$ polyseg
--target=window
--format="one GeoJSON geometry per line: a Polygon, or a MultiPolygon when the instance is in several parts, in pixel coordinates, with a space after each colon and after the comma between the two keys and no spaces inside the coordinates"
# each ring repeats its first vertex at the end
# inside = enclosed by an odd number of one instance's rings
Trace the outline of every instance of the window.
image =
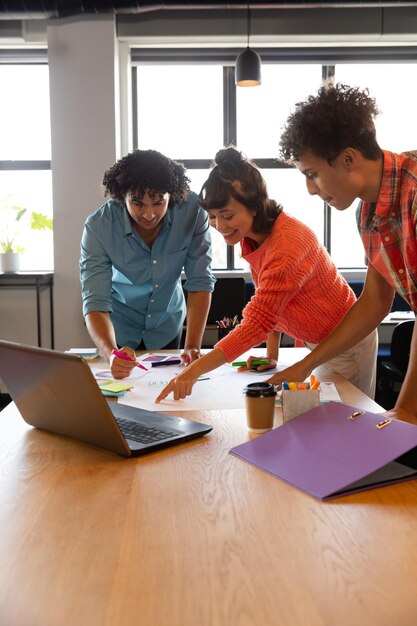
{"type": "MultiPolygon", "coordinates": [[[[417,69],[417,63],[390,63],[372,64],[366,63],[356,64],[340,64],[335,67],[335,81],[369,89],[370,93],[375,99],[382,113],[375,121],[378,141],[381,148],[397,152],[417,149],[417,140],[411,132],[415,125],[413,112],[417,96],[417,86],[410,76],[414,76],[417,69]]],[[[339,267],[349,267],[353,258],[359,264],[364,255],[361,241],[357,234],[355,216],[356,203],[344,212],[334,210],[332,214],[331,245],[332,258],[339,267]]]]}
{"type": "MultiPolygon", "coordinates": [[[[369,88],[382,112],[376,123],[380,147],[398,151],[417,148],[409,145],[410,130],[413,126],[413,107],[417,89],[410,80],[416,69],[414,48],[400,50],[393,47],[382,54],[378,49],[355,50],[355,63],[349,62],[352,54],[349,50],[304,51],[290,56],[287,51],[267,50],[262,53],[262,85],[252,89],[234,88],[234,65],[237,51],[132,49],[134,146],[144,149],[155,148],[186,165],[193,189],[198,193],[207,176],[216,152],[224,145],[235,145],[259,166],[268,185],[269,194],[290,213],[311,227],[328,250],[337,266],[342,269],[365,269],[365,262],[362,244],[356,228],[355,212],[356,204],[343,212],[331,209],[318,198],[309,195],[303,178],[297,170],[286,167],[277,161],[280,130],[297,101],[303,100],[320,87],[323,77],[334,76],[335,81],[369,88]],[[401,101],[401,116],[397,113],[401,101]]],[[[247,270],[238,246],[231,250],[213,228],[214,270],[247,270]]]]}
{"type": "MultiPolygon", "coordinates": [[[[27,208],[27,216],[33,212],[52,218],[52,198],[51,155],[48,66],[46,62],[46,51],[35,50],[32,55],[29,50],[19,56],[19,51],[0,51],[0,83],[2,87],[2,97],[0,101],[0,212],[3,211],[1,222],[3,228],[6,220],[4,210],[13,206],[27,208]]],[[[51,230],[32,231],[28,220],[27,228],[22,229],[20,222],[19,245],[26,250],[23,256],[21,269],[30,270],[47,270],[53,268],[53,243],[51,230]]]]}
{"type": "Polygon", "coordinates": [[[212,158],[223,141],[223,107],[222,66],[168,65],[137,67],[137,132],[141,149],[153,148],[173,158],[180,156],[192,159],[212,158]]]}

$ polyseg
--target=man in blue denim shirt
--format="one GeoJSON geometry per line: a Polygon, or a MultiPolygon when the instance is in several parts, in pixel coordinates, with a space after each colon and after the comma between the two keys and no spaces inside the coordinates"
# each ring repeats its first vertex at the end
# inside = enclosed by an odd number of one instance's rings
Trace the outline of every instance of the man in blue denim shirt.
{"type": "Polygon", "coordinates": [[[184,318],[187,314],[187,326],[182,361],[187,364],[198,358],[215,280],[211,270],[211,242],[207,213],[199,207],[196,194],[190,192],[184,166],[153,150],[135,150],[118,161],[104,174],[105,195],[111,198],[86,219],[81,244],[80,272],[82,288],[83,312],[89,334],[102,355],[110,363],[112,374],[116,379],[128,376],[134,366],[134,350],[179,349],[184,318]],[[186,306],[181,281],[181,273],[184,269],[186,277],[185,288],[188,292],[186,306]],[[118,347],[130,360],[122,359],[112,353],[118,347]]]}

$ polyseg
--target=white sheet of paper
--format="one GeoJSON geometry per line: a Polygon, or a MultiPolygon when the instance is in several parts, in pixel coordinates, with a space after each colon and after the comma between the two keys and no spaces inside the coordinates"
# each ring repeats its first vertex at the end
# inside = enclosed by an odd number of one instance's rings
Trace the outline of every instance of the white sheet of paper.
{"type": "Polygon", "coordinates": [[[331,401],[340,402],[342,401],[340,396],[334,383],[332,382],[323,382],[323,380],[320,384],[320,402],[327,402],[331,401]]]}
{"type": "MultiPolygon", "coordinates": [[[[135,388],[127,393],[125,397],[119,399],[119,403],[142,408],[152,411],[181,411],[244,408],[243,388],[249,383],[269,378],[272,374],[266,371],[263,378],[259,373],[249,372],[238,372],[236,368],[226,364],[202,376],[206,380],[200,380],[194,385],[191,396],[183,400],[175,401],[171,395],[156,405],[155,399],[161,391],[176,374],[182,372],[184,368],[177,366],[171,366],[151,368],[147,373],[135,382],[135,388]]],[[[289,365],[283,364],[278,369],[284,369],[289,365]]],[[[125,380],[131,381],[131,377],[125,380]]]]}

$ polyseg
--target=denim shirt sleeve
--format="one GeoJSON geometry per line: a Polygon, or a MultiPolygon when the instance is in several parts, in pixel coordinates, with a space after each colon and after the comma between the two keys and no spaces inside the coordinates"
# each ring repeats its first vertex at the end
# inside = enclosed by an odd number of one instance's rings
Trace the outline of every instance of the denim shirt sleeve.
{"type": "Polygon", "coordinates": [[[184,265],[184,271],[186,275],[186,281],[183,288],[193,292],[202,291],[213,292],[216,279],[211,271],[212,251],[210,229],[207,213],[200,206],[198,208],[194,232],[188,250],[184,265]]]}
{"type": "Polygon", "coordinates": [[[81,242],[80,273],[83,307],[83,315],[96,311],[112,312],[111,284],[112,282],[112,265],[111,261],[94,229],[93,230],[91,222],[88,218],[84,227],[81,242]]]}

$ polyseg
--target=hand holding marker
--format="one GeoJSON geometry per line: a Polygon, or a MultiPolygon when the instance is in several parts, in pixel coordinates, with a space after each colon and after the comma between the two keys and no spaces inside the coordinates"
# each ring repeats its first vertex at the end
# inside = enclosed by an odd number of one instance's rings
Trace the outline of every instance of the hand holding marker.
{"type": "MultiPolygon", "coordinates": [[[[256,360],[256,359],[251,361],[251,367],[256,367],[260,365],[268,364],[268,359],[260,359],[256,360]]],[[[247,365],[246,361],[234,361],[236,362],[232,362],[232,366],[235,367],[243,367],[247,365]]]]}
{"type": "MultiPolygon", "coordinates": [[[[113,348],[112,353],[112,354],[126,361],[133,362],[133,359],[132,359],[122,352],[118,350],[114,349],[113,348]]],[[[135,361],[134,365],[146,371],[148,371],[146,367],[136,361],[135,361]]]]}

